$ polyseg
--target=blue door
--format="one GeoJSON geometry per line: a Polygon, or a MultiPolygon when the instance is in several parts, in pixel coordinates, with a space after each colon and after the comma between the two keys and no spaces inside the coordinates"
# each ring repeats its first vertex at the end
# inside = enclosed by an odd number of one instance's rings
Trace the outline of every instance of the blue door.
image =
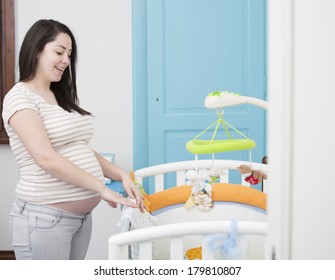
{"type": "MultiPolygon", "coordinates": [[[[218,117],[216,111],[205,108],[204,101],[207,94],[213,91],[229,91],[266,100],[266,51],[265,40],[266,0],[141,0],[133,2],[133,17],[134,105],[134,168],[137,169],[152,165],[175,161],[194,159],[194,155],[186,151],[185,144],[215,121],[218,117]]],[[[224,109],[223,119],[257,143],[256,148],[252,150],[252,160],[259,162],[266,153],[265,130],[266,113],[263,109],[250,105],[242,105],[224,109]]],[[[236,151],[216,154],[215,158],[226,159],[249,160],[249,151],[236,151]]],[[[202,136],[202,139],[210,139],[213,129],[202,136]]],[[[210,158],[212,155],[204,155],[199,158],[210,158]]]]}

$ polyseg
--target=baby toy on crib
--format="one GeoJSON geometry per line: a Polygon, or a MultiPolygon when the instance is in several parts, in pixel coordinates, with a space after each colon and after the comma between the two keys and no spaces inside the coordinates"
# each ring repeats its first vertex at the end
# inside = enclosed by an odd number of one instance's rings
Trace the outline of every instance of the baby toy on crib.
{"type": "MultiPolygon", "coordinates": [[[[190,208],[197,205],[200,210],[207,211],[213,208],[214,204],[212,200],[212,185],[219,180],[220,176],[224,175],[225,171],[217,167],[213,167],[210,169],[202,169],[197,172],[194,170],[190,170],[186,172],[185,177],[187,180],[185,184],[192,187],[191,192],[190,198],[186,201],[185,206],[186,208],[190,208]]],[[[257,170],[253,170],[251,166],[247,165],[242,165],[238,167],[241,174],[245,177],[245,181],[251,184],[257,184],[268,177],[262,172],[257,170]]]]}
{"type": "Polygon", "coordinates": [[[251,166],[246,165],[242,165],[238,168],[240,172],[245,178],[245,181],[251,184],[257,184],[263,180],[264,178],[266,181],[267,177],[266,174],[265,174],[262,172],[257,170],[253,170],[251,167],[251,166]]]}
{"type": "Polygon", "coordinates": [[[200,210],[205,210],[203,211],[210,210],[214,205],[212,199],[212,186],[220,177],[220,176],[224,174],[224,170],[214,167],[208,170],[204,169],[197,172],[194,170],[190,170],[186,172],[185,176],[187,180],[185,185],[192,186],[191,196],[185,204],[185,208],[190,208],[196,205],[198,206],[200,210]]]}
{"type": "MultiPolygon", "coordinates": [[[[227,91],[213,91],[206,96],[205,103],[205,107],[209,109],[214,109],[217,111],[218,119],[199,134],[185,144],[187,151],[195,155],[196,162],[199,154],[212,154],[214,161],[214,154],[231,151],[238,151],[249,150],[250,163],[251,161],[251,150],[256,147],[256,142],[240,131],[223,119],[223,108],[247,103],[255,105],[264,109],[268,109],[268,102],[255,98],[242,95],[227,91]],[[226,138],[215,139],[217,133],[221,124],[226,135],[226,138]],[[200,139],[205,133],[210,131],[213,127],[214,129],[211,139],[200,139]],[[230,131],[234,131],[240,138],[233,138],[230,131]]],[[[213,208],[212,195],[212,185],[220,176],[223,171],[216,168],[197,172],[193,170],[186,172],[187,185],[192,186],[192,192],[190,197],[185,204],[185,208],[190,208],[196,205],[202,210],[209,210],[213,208]]],[[[241,165],[238,169],[245,179],[249,184],[257,184],[267,177],[262,171],[253,170],[251,166],[245,165],[241,165]]]]}

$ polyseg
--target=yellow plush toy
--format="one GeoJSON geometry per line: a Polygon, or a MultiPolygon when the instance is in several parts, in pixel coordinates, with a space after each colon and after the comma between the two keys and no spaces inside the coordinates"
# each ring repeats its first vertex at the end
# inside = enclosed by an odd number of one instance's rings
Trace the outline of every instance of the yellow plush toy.
{"type": "Polygon", "coordinates": [[[196,259],[201,260],[202,258],[202,247],[195,247],[197,248],[192,248],[188,250],[187,251],[185,255],[185,259],[190,260],[198,260],[196,259]]]}

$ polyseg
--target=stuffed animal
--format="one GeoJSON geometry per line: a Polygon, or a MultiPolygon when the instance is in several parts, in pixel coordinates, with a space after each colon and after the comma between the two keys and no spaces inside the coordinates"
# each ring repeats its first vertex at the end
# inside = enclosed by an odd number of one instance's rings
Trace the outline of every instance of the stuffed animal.
{"type": "Polygon", "coordinates": [[[212,186],[208,182],[212,180],[208,173],[209,172],[197,172],[194,170],[190,170],[186,172],[185,176],[187,180],[186,183],[187,185],[192,186],[191,195],[190,199],[186,202],[185,207],[189,208],[195,205],[199,206],[199,209],[204,211],[209,210],[214,206],[212,199],[212,186]]]}
{"type": "Polygon", "coordinates": [[[220,176],[224,175],[225,173],[225,171],[221,168],[213,166],[212,168],[207,171],[211,179],[212,180],[208,183],[212,185],[219,180],[220,176]]]}
{"type": "Polygon", "coordinates": [[[246,181],[251,184],[257,184],[263,180],[263,179],[267,179],[267,178],[266,174],[265,174],[259,170],[253,170],[251,166],[247,165],[242,165],[238,167],[238,168],[241,174],[245,177],[245,181],[246,181]]]}

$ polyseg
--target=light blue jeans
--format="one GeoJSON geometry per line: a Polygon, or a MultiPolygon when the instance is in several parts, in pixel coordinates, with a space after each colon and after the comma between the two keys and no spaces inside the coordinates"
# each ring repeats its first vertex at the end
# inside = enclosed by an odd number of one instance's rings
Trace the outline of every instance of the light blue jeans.
{"type": "Polygon", "coordinates": [[[16,198],[10,216],[10,223],[13,246],[16,258],[19,260],[79,260],[84,259],[90,242],[92,227],[92,217],[91,213],[83,216],[74,214],[54,208],[41,205],[35,205],[24,202],[16,198]]]}

